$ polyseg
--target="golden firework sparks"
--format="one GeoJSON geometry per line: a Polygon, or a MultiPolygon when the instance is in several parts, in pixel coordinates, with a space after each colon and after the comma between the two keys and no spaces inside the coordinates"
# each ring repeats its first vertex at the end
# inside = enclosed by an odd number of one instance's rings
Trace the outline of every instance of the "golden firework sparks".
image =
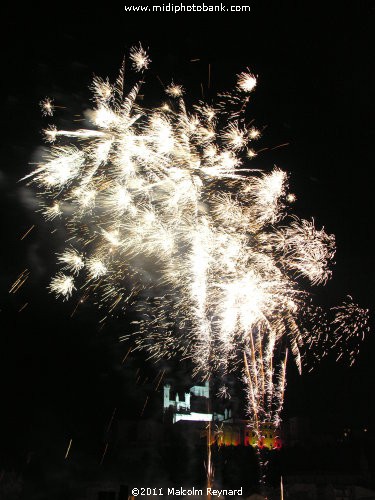
{"type": "Polygon", "coordinates": [[[25,269],[17,278],[9,290],[9,293],[14,294],[20,289],[29,277],[30,275],[30,271],[27,269],[25,269]]]}
{"type": "MultiPolygon", "coordinates": [[[[138,98],[141,81],[124,96],[124,69],[115,83],[95,77],[93,82],[94,106],[89,114],[91,128],[66,131],[51,127],[44,132],[50,144],[48,154],[25,179],[37,186],[42,196],[42,211],[47,221],[60,217],[67,228],[69,245],[57,258],[62,270],[52,280],[49,290],[67,300],[77,288],[96,296],[101,306],[107,305],[108,314],[133,303],[139,318],[132,323],[136,348],[146,350],[153,359],[169,358],[175,355],[193,360],[195,374],[207,379],[214,373],[226,374],[238,369],[246,382],[249,415],[254,420],[278,423],[286,382],[286,365],[288,348],[300,371],[303,359],[301,351],[311,335],[300,322],[301,310],[307,310],[308,291],[301,290],[301,278],[312,285],[324,284],[331,276],[330,266],[335,252],[335,238],[323,229],[317,229],[313,220],[302,220],[290,214],[288,206],[296,197],[288,191],[288,175],[278,167],[268,172],[247,169],[247,162],[258,154],[248,145],[260,137],[260,129],[245,127],[244,112],[258,80],[249,70],[238,75],[237,85],[232,93],[222,94],[214,106],[201,101],[189,111],[183,99],[184,88],[172,82],[165,90],[172,102],[149,108],[141,106],[138,98]]],[[[151,60],[140,45],[130,50],[130,59],[136,72],[146,70],[151,60]]],[[[338,309],[336,327],[345,323],[348,316],[338,309]]],[[[43,101],[44,113],[53,109],[53,101],[43,101]]],[[[355,323],[361,332],[364,322],[359,320],[355,323]]]]}

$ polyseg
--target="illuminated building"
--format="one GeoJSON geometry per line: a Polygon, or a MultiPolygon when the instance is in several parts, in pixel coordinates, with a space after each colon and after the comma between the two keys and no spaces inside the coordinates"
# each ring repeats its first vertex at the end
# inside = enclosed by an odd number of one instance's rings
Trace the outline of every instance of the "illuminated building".
{"type": "Polygon", "coordinates": [[[180,400],[178,392],[173,400],[171,397],[171,386],[168,384],[164,385],[164,412],[172,409],[173,423],[177,423],[179,421],[193,421],[197,422],[220,421],[224,420],[224,415],[208,412],[209,400],[209,384],[207,381],[204,386],[194,386],[190,388],[190,390],[184,393],[184,400],[180,400]],[[192,401],[192,397],[195,398],[195,405],[191,406],[192,401]],[[202,411],[194,411],[195,407],[202,411]]]}
{"type": "MultiPolygon", "coordinates": [[[[172,396],[172,390],[169,384],[164,385],[163,396],[164,394],[163,408],[164,414],[169,416],[173,424],[185,422],[189,422],[195,427],[199,427],[199,423],[211,422],[215,425],[212,434],[212,444],[216,443],[219,446],[250,446],[271,449],[280,449],[282,445],[282,441],[273,423],[269,422],[262,423],[259,427],[259,435],[255,430],[253,423],[249,420],[235,418],[232,414],[232,409],[225,408],[223,414],[209,411],[210,406],[209,402],[210,394],[209,382],[208,381],[202,386],[194,386],[184,393],[183,397],[176,391],[172,396]]],[[[205,428],[201,426],[201,432],[205,428]]]]}

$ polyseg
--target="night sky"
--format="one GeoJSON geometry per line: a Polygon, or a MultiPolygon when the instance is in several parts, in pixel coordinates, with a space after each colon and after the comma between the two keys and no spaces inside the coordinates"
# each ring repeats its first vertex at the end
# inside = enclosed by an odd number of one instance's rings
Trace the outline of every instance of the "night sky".
{"type": "MultiPolygon", "coordinates": [[[[138,355],[120,363],[130,346],[118,343],[118,336],[127,332],[127,318],[111,319],[102,328],[99,322],[104,313],[88,302],[71,318],[77,296],[68,302],[56,301],[46,289],[55,268],[55,252],[60,250],[64,241],[34,212],[35,200],[20,178],[28,173],[43,144],[41,131],[50,121],[40,115],[39,101],[47,96],[68,109],[55,112],[61,126],[90,105],[89,85],[94,74],[113,79],[130,47],[140,41],[149,50],[153,65],[146,77],[145,92],[155,93],[155,103],[163,95],[155,75],[165,82],[181,82],[187,90],[188,103],[201,99],[201,81],[207,98],[234,86],[235,75],[249,67],[259,78],[248,112],[264,132],[259,147],[267,148],[252,164],[268,170],[275,165],[290,172],[290,187],[297,196],[294,212],[302,217],[314,217],[317,225],[336,235],[337,249],[332,279],[325,287],[313,289],[318,303],[336,306],[348,294],[373,313],[374,267],[374,154],[373,44],[375,1],[342,2],[336,7],[327,2],[248,0],[252,12],[239,14],[125,14],[122,2],[80,5],[76,3],[49,2],[45,8],[11,3],[3,7],[2,29],[4,104],[2,109],[3,139],[0,168],[1,238],[0,310],[2,423],[1,432],[1,466],[18,470],[33,456],[63,458],[69,439],[73,438],[72,454],[100,461],[104,433],[115,407],[123,415],[139,416],[149,391],[142,380],[157,376],[159,369],[138,355]],[[16,294],[9,293],[12,284],[23,270],[28,269],[30,276],[16,294]],[[207,89],[208,64],[211,64],[211,89],[207,89]],[[34,224],[33,230],[21,241],[22,235],[34,224]],[[141,379],[137,387],[134,382],[140,373],[141,379]],[[274,149],[285,142],[288,146],[274,149]]],[[[367,336],[354,368],[336,364],[333,357],[324,361],[314,373],[300,377],[291,363],[283,418],[304,414],[317,419],[334,418],[342,425],[371,427],[374,421],[373,387],[374,333],[367,336]]],[[[183,367],[177,375],[183,380],[183,367]]]]}

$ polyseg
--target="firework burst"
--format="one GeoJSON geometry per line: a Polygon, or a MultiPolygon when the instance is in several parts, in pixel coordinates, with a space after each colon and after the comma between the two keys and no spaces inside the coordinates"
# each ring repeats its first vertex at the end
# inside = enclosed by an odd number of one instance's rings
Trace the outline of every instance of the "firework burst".
{"type": "MultiPolygon", "coordinates": [[[[255,422],[268,421],[278,424],[286,383],[286,367],[288,350],[301,371],[301,351],[310,333],[299,322],[301,311],[308,311],[308,292],[301,289],[301,280],[315,285],[325,283],[331,274],[329,267],[335,252],[335,237],[316,227],[313,220],[301,220],[289,213],[288,203],[296,198],[288,192],[288,175],[278,167],[268,172],[248,169],[247,162],[257,154],[250,145],[260,136],[259,129],[245,127],[244,112],[258,80],[249,71],[239,74],[234,92],[220,96],[216,105],[198,104],[188,111],[182,97],[185,91],[181,85],[173,83],[165,89],[170,102],[151,109],[141,106],[138,99],[141,83],[137,83],[125,94],[123,71],[114,85],[98,77],[93,81],[94,106],[90,113],[90,126],[72,132],[51,127],[44,132],[50,145],[43,161],[26,178],[38,187],[45,220],[63,218],[70,244],[57,258],[61,270],[52,280],[49,290],[66,299],[78,288],[95,295],[102,306],[107,306],[109,310],[135,308],[139,318],[133,323],[135,344],[157,360],[175,355],[192,360],[195,373],[206,379],[213,374],[223,376],[233,371],[240,372],[246,384],[249,414],[255,422]]],[[[136,71],[144,71],[151,62],[147,54],[141,46],[131,49],[130,58],[136,71]]],[[[335,331],[337,339],[345,337],[347,332],[338,333],[348,310],[336,310],[335,331]]],[[[52,107],[52,101],[44,100],[42,107],[46,114],[52,107]]]]}
{"type": "Polygon", "coordinates": [[[320,360],[331,352],[335,355],[337,361],[341,360],[352,366],[355,362],[359,353],[361,344],[370,330],[369,323],[369,310],[361,307],[353,301],[352,296],[347,296],[340,306],[333,307],[327,310],[315,305],[310,302],[302,312],[302,322],[306,329],[304,353],[305,364],[310,372],[320,360]]]}

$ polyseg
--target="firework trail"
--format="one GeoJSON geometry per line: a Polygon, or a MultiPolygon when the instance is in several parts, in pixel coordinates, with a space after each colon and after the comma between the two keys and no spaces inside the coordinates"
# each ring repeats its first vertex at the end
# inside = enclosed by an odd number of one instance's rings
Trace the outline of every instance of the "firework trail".
{"type": "MultiPolygon", "coordinates": [[[[257,157],[253,144],[261,134],[257,128],[246,126],[245,111],[257,83],[256,77],[248,70],[238,75],[234,91],[220,95],[216,104],[200,102],[188,111],[183,98],[186,89],[173,81],[165,89],[167,101],[150,109],[140,105],[138,97],[142,81],[137,82],[125,93],[123,69],[115,83],[95,77],[92,86],[94,105],[89,113],[90,123],[85,129],[59,130],[53,126],[45,129],[45,138],[50,145],[43,160],[25,179],[37,186],[45,220],[63,219],[67,234],[67,248],[56,257],[61,270],[51,280],[50,291],[67,300],[77,289],[96,297],[100,306],[111,311],[131,308],[139,313],[133,325],[136,348],[147,350],[152,359],[175,357],[192,359],[195,373],[206,379],[215,374],[222,376],[232,371],[240,372],[246,384],[249,414],[253,420],[278,423],[285,389],[287,352],[301,370],[303,348],[310,334],[301,324],[301,311],[309,312],[308,291],[301,288],[301,284],[323,285],[331,276],[329,266],[335,252],[335,237],[316,227],[313,220],[302,220],[290,214],[288,207],[295,197],[288,189],[288,175],[278,167],[267,173],[247,168],[250,159],[257,157]]],[[[130,59],[134,70],[142,75],[152,61],[140,45],[130,50],[130,59]]],[[[346,311],[337,309],[336,338],[344,338],[347,332],[338,333],[346,311]]],[[[47,98],[41,104],[44,114],[51,115],[55,106],[47,98]]]]}

